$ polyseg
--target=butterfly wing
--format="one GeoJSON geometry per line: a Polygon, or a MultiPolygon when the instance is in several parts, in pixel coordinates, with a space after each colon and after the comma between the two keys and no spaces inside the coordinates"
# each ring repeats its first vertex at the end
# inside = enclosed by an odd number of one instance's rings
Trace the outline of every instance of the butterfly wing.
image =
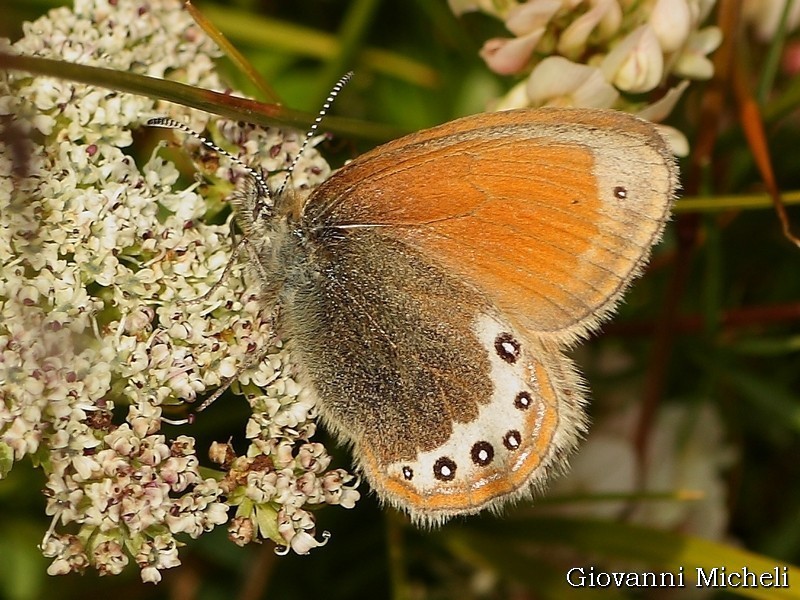
{"type": "Polygon", "coordinates": [[[321,412],[330,428],[352,445],[361,468],[381,498],[409,512],[416,520],[434,524],[454,515],[474,512],[532,492],[554,467],[560,467],[585,428],[582,387],[569,359],[561,353],[566,343],[594,327],[642,265],[664,225],[677,181],[671,156],[652,127],[632,117],[606,112],[548,110],[506,112],[467,118],[392,142],[351,162],[316,190],[304,206],[299,235],[286,261],[294,261],[287,274],[281,312],[286,333],[297,342],[307,387],[320,398],[321,412]]]}
{"type": "Polygon", "coordinates": [[[470,117],[397,140],[357,159],[326,181],[305,208],[307,221],[327,226],[348,227],[378,226],[486,294],[499,309],[515,318],[524,329],[567,342],[592,330],[611,311],[632,278],[637,274],[662,231],[678,184],[674,160],[653,125],[616,111],[546,109],[501,112],[470,117]]]}
{"type": "MultiPolygon", "coordinates": [[[[490,367],[480,375],[492,384],[491,392],[473,405],[478,411],[470,421],[453,421],[443,442],[431,450],[419,449],[411,458],[398,456],[388,459],[376,452],[375,438],[367,434],[359,442],[358,460],[362,469],[379,495],[396,507],[409,513],[415,521],[427,524],[438,524],[455,515],[472,514],[487,508],[498,508],[510,501],[531,496],[534,491],[541,490],[550,474],[565,471],[568,456],[575,448],[586,427],[582,386],[570,360],[556,348],[548,348],[530,339],[522,337],[499,316],[483,313],[473,324],[474,335],[481,343],[490,367]],[[518,347],[515,359],[495,348],[499,339],[518,347]]],[[[443,410],[457,409],[463,398],[454,403],[450,395],[440,403],[443,410]]]]}
{"type": "MultiPolygon", "coordinates": [[[[459,514],[468,514],[531,492],[573,447],[584,428],[581,388],[570,362],[554,345],[526,337],[524,332],[501,314],[483,296],[414,250],[372,228],[355,228],[331,235],[328,229],[309,236],[311,251],[301,262],[301,275],[287,279],[280,320],[299,360],[304,388],[319,399],[320,410],[328,428],[354,447],[354,454],[365,476],[382,499],[410,513],[416,521],[433,524],[459,514]]],[[[304,256],[299,247],[291,255],[304,256]]]]}

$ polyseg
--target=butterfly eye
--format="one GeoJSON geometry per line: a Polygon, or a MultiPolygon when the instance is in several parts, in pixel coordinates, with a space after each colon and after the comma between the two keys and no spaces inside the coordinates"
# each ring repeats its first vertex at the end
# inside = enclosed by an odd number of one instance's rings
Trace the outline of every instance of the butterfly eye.
{"type": "Polygon", "coordinates": [[[514,364],[518,359],[520,355],[520,345],[513,335],[504,332],[497,336],[494,346],[499,357],[509,364],[514,364]]]}

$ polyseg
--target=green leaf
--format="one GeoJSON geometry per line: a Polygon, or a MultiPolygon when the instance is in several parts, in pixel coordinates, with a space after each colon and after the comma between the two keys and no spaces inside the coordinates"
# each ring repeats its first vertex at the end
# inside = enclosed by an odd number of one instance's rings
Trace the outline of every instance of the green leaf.
{"type": "MultiPolygon", "coordinates": [[[[318,30],[248,12],[238,11],[229,6],[219,7],[210,4],[203,6],[203,12],[231,41],[244,43],[258,48],[283,51],[300,56],[327,60],[342,53],[342,41],[335,36],[318,30]]],[[[359,64],[349,65],[343,70],[366,68],[419,86],[432,87],[436,85],[439,78],[437,72],[429,66],[397,53],[375,48],[364,48],[359,54],[359,64]]]]}
{"type": "Polygon", "coordinates": [[[4,442],[0,441],[0,479],[4,479],[12,469],[13,465],[13,450],[4,442]]]}
{"type": "Polygon", "coordinates": [[[278,531],[277,517],[278,511],[270,504],[260,504],[255,507],[256,520],[262,537],[270,539],[279,545],[286,545],[285,541],[278,531]]]}
{"type": "MultiPolygon", "coordinates": [[[[272,104],[263,103],[245,98],[214,92],[173,81],[110,69],[80,65],[57,60],[0,53],[0,69],[26,71],[34,74],[54,77],[172,102],[228,118],[265,126],[286,125],[307,129],[314,120],[314,115],[272,104]]],[[[329,116],[325,118],[326,129],[364,139],[383,140],[398,137],[401,133],[395,128],[359,120],[329,116]]]]}

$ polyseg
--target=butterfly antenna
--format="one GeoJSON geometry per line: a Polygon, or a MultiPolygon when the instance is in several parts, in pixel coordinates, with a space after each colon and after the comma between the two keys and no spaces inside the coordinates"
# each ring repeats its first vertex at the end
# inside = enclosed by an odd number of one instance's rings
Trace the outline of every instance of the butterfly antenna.
{"type": "Polygon", "coordinates": [[[196,139],[209,148],[226,157],[246,172],[254,179],[259,198],[270,198],[269,189],[265,180],[261,174],[246,164],[240,159],[217,145],[208,139],[194,131],[184,124],[171,118],[165,117],[156,117],[148,120],[146,124],[149,126],[180,130],[196,139]]]}
{"type": "Polygon", "coordinates": [[[278,198],[282,194],[291,176],[294,169],[311,139],[316,133],[319,126],[337,96],[353,76],[353,72],[351,71],[340,78],[331,90],[322,107],[310,128],[306,134],[305,138],[299,150],[288,169],[286,176],[277,193],[278,198]]]}

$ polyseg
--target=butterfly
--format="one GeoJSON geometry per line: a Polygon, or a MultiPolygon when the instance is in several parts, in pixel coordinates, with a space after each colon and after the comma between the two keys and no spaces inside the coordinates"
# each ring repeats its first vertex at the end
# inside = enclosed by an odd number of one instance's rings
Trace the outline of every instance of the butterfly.
{"type": "Polygon", "coordinates": [[[316,398],[325,426],[352,449],[356,463],[378,496],[422,524],[437,525],[452,517],[500,507],[542,488],[551,473],[565,470],[568,458],[587,428],[585,386],[566,352],[611,314],[631,281],[640,273],[663,230],[678,187],[677,166],[665,142],[652,124],[617,111],[549,108],[516,110],[465,117],[382,145],[348,163],[310,193],[301,193],[288,186],[271,195],[264,180],[252,173],[229,199],[245,237],[248,264],[262,285],[267,305],[278,307],[277,330],[299,360],[301,384],[316,398]]]}

